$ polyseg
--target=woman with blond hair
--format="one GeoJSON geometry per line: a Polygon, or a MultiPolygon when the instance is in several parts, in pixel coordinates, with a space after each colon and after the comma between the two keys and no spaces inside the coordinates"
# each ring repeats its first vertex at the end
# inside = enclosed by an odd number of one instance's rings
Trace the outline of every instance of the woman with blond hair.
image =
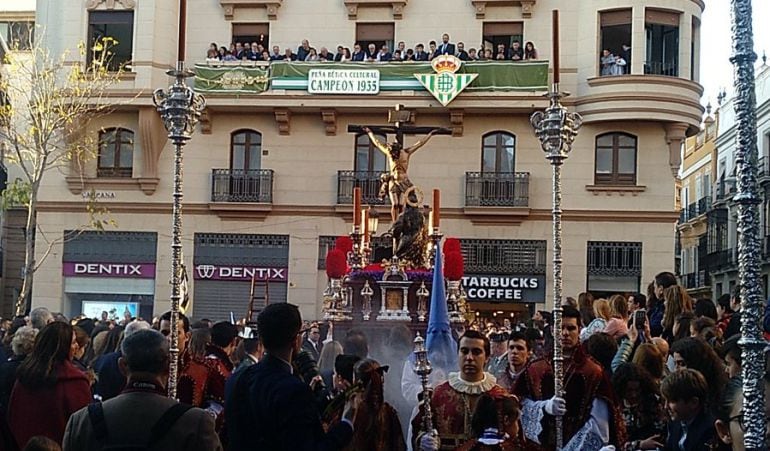
{"type": "Polygon", "coordinates": [[[609,335],[616,340],[620,339],[626,335],[628,331],[628,303],[624,296],[617,294],[611,297],[609,302],[610,306],[610,317],[603,331],[605,333],[609,335]]]}
{"type": "Polygon", "coordinates": [[[674,326],[678,317],[683,313],[693,311],[693,304],[691,298],[681,286],[677,285],[673,285],[663,289],[663,297],[665,308],[662,325],[663,325],[663,332],[662,337],[672,344],[674,337],[674,326]]]}
{"type": "Polygon", "coordinates": [[[610,309],[608,301],[604,298],[593,300],[593,311],[594,319],[580,333],[580,341],[585,342],[592,335],[603,331],[607,324],[607,322],[610,318],[610,309]]]}

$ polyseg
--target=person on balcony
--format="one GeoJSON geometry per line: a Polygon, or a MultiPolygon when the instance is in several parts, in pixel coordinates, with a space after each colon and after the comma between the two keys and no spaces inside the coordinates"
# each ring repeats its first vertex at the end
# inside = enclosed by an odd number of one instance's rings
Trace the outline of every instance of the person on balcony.
{"type": "Polygon", "coordinates": [[[469,57],[468,52],[465,51],[463,42],[459,42],[457,45],[457,52],[456,56],[462,61],[468,61],[469,57]]]}
{"type": "Polygon", "coordinates": [[[510,51],[510,59],[516,61],[520,61],[524,59],[524,50],[521,46],[520,42],[514,41],[512,44],[510,51]]]}
{"type": "Polygon", "coordinates": [[[600,60],[601,66],[600,75],[602,76],[613,75],[613,70],[616,60],[616,59],[609,49],[604,49],[600,60]]]}
{"type": "Polygon", "coordinates": [[[351,57],[351,60],[355,62],[362,62],[366,60],[366,54],[362,49],[360,44],[356,43],[354,46],[354,50],[351,57]]]}
{"type": "Polygon", "coordinates": [[[538,58],[538,53],[534,46],[533,42],[529,41],[525,44],[524,53],[524,59],[527,60],[537,60],[538,58]]]}
{"type": "Polygon", "coordinates": [[[442,43],[438,46],[436,55],[435,56],[448,54],[449,55],[455,55],[456,52],[455,45],[449,42],[449,36],[446,32],[442,36],[442,43]]]}
{"type": "Polygon", "coordinates": [[[413,59],[415,60],[413,61],[427,61],[429,60],[429,56],[424,50],[424,45],[420,43],[416,46],[413,59]]]}
{"type": "Polygon", "coordinates": [[[309,41],[307,39],[303,39],[301,43],[301,46],[299,46],[296,53],[297,57],[296,59],[299,61],[306,61],[307,56],[310,54],[311,48],[309,45],[309,41]]]}

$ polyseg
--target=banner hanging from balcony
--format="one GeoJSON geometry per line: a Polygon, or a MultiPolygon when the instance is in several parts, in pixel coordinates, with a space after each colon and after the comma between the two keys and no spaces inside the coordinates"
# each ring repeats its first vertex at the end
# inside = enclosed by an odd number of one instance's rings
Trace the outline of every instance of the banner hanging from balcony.
{"type": "Polygon", "coordinates": [[[269,77],[269,71],[267,67],[254,67],[234,66],[212,67],[204,65],[196,65],[195,71],[196,75],[194,81],[195,90],[199,92],[221,92],[255,94],[263,92],[268,89],[269,77]]]}
{"type": "Polygon", "coordinates": [[[430,74],[416,74],[414,75],[427,90],[445,107],[474,80],[479,76],[475,73],[471,74],[459,74],[455,73],[462,67],[462,61],[457,57],[450,55],[441,55],[432,61],[431,66],[436,73],[430,74]]]}
{"type": "MultiPolygon", "coordinates": [[[[426,87],[416,78],[414,74],[431,74],[433,69],[430,63],[413,62],[371,63],[330,63],[308,62],[288,62],[281,61],[270,63],[270,89],[299,90],[309,90],[309,74],[311,70],[333,70],[350,71],[375,70],[379,72],[379,91],[399,91],[404,90],[427,91],[426,87]]],[[[465,62],[454,75],[471,74],[477,75],[464,90],[481,92],[486,91],[546,91],[548,87],[548,61],[523,62],[507,61],[477,61],[475,62],[465,62]]]]}

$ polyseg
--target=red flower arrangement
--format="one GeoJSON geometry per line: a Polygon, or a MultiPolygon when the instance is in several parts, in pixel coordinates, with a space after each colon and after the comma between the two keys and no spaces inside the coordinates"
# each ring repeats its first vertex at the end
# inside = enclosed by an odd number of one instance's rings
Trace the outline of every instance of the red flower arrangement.
{"type": "Polygon", "coordinates": [[[328,251],[326,258],[326,273],[329,278],[336,279],[342,278],[347,273],[347,258],[345,253],[336,247],[328,251]]]}
{"type": "Polygon", "coordinates": [[[462,254],[458,251],[447,251],[444,256],[444,275],[448,280],[453,281],[461,280],[464,275],[464,262],[462,254]]]}
{"type": "Polygon", "coordinates": [[[451,252],[461,252],[461,248],[459,239],[455,238],[447,238],[444,243],[443,248],[443,254],[447,254],[451,252]]]}
{"type": "Polygon", "coordinates": [[[352,251],[353,247],[353,242],[351,238],[346,235],[342,235],[344,236],[340,236],[336,239],[334,248],[335,248],[343,252],[344,255],[347,256],[348,252],[352,251]]]}

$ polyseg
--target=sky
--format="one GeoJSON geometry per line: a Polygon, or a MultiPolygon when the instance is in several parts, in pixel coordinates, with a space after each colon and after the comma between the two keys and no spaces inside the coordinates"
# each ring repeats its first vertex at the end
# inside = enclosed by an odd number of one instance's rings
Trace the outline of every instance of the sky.
{"type": "MultiPolygon", "coordinates": [[[[733,93],[733,77],[732,66],[729,60],[731,53],[731,29],[730,0],[706,0],[706,10],[702,13],[701,34],[701,53],[700,82],[705,87],[701,104],[705,105],[710,102],[715,108],[717,104],[717,94],[722,87],[726,88],[728,99],[733,93]]],[[[758,56],[757,67],[761,64],[761,58],[764,50],[770,56],[770,28],[767,21],[770,16],[770,0],[752,0],[753,14],[754,49],[758,56]]]]}

